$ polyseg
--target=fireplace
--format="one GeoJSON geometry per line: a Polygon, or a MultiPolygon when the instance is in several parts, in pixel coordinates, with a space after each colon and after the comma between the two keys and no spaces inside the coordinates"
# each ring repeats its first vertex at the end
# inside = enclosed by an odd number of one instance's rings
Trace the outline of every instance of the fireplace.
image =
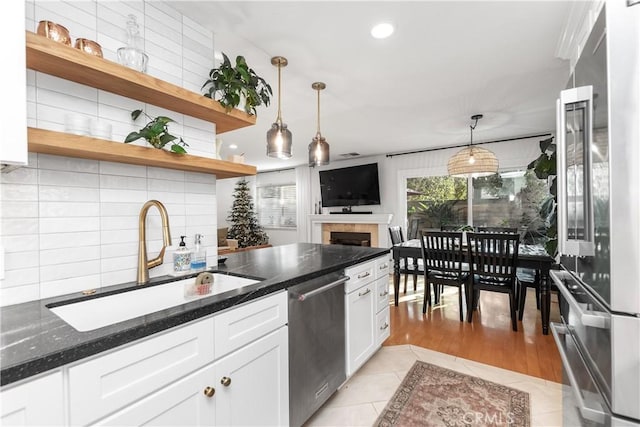
{"type": "Polygon", "coordinates": [[[388,236],[388,226],[392,218],[392,214],[318,214],[314,215],[310,215],[311,229],[311,241],[314,243],[331,244],[331,232],[369,233],[369,246],[378,248],[381,247],[389,247],[388,236]]]}
{"type": "Polygon", "coordinates": [[[364,246],[371,247],[371,233],[361,232],[341,232],[332,231],[330,234],[330,244],[337,244],[355,246],[364,246]]]}

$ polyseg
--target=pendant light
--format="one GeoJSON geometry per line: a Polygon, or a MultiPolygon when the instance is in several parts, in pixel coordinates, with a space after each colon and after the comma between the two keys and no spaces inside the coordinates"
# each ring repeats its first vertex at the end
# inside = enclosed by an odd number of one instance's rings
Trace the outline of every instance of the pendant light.
{"type": "Polygon", "coordinates": [[[473,131],[476,127],[479,119],[483,118],[483,114],[477,114],[470,117],[474,122],[470,127],[471,137],[469,146],[464,148],[450,158],[448,162],[448,172],[450,176],[459,177],[480,177],[494,175],[498,170],[498,161],[494,153],[487,149],[473,145],[473,131]]]}
{"type": "Polygon", "coordinates": [[[309,151],[309,166],[311,167],[325,165],[329,165],[329,160],[330,148],[324,137],[322,137],[320,130],[320,91],[326,88],[325,82],[314,82],[311,87],[317,91],[317,131],[315,136],[312,140],[308,147],[309,151]]]}
{"type": "Polygon", "coordinates": [[[271,129],[267,133],[267,156],[284,159],[292,158],[292,134],[287,128],[286,124],[282,122],[281,113],[281,68],[287,66],[288,62],[286,58],[279,56],[271,58],[271,64],[278,68],[278,109],[276,121],[272,125],[271,129]]]}

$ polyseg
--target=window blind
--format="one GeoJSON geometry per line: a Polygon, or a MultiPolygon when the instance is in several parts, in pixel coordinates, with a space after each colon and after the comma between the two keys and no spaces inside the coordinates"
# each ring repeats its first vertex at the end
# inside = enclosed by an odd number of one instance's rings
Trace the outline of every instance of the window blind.
{"type": "Polygon", "coordinates": [[[267,228],[297,228],[297,211],[296,188],[295,184],[288,184],[286,185],[276,185],[262,186],[257,188],[257,206],[258,220],[261,226],[267,228]]]}

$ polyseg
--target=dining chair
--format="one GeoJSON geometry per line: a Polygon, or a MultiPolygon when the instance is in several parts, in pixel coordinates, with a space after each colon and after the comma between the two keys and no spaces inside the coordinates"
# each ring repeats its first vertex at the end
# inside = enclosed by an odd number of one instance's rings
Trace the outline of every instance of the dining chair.
{"type": "Polygon", "coordinates": [[[434,289],[434,294],[438,293],[440,288],[444,286],[454,286],[458,288],[460,321],[464,321],[463,300],[463,291],[465,295],[465,301],[468,301],[467,290],[468,272],[463,271],[463,263],[464,255],[462,247],[462,232],[441,232],[427,231],[421,233],[421,247],[424,266],[424,288],[423,313],[426,313],[427,305],[431,305],[430,284],[434,289]]]}
{"type": "MultiPolygon", "coordinates": [[[[407,289],[408,275],[411,274],[413,275],[415,270],[413,259],[409,257],[402,257],[400,260],[400,274],[404,274],[404,293],[406,294],[407,289]]],[[[390,226],[388,228],[392,245],[396,245],[401,243],[405,241],[402,230],[401,226],[390,226]]],[[[414,277],[414,292],[417,288],[417,281],[414,277]]]]}
{"type": "Polygon", "coordinates": [[[410,239],[415,239],[419,238],[419,234],[418,230],[420,219],[418,218],[413,218],[409,220],[409,225],[407,233],[407,239],[412,240],[410,239]]]}
{"type": "Polygon", "coordinates": [[[516,273],[518,290],[517,294],[518,306],[518,319],[522,321],[524,312],[524,308],[526,299],[527,289],[531,288],[535,289],[536,305],[537,309],[540,310],[540,271],[526,268],[518,268],[516,273]]]}
{"type": "Polygon", "coordinates": [[[453,225],[450,224],[446,225],[441,225],[440,230],[441,231],[453,232],[460,231],[461,227],[463,227],[463,225],[453,225]]]}
{"type": "Polygon", "coordinates": [[[481,227],[479,226],[475,228],[477,232],[492,233],[518,233],[518,228],[516,227],[481,227]]]}
{"type": "Polygon", "coordinates": [[[471,277],[469,284],[467,317],[468,322],[472,322],[473,312],[476,308],[478,302],[480,291],[487,291],[505,293],[509,295],[509,304],[513,331],[517,331],[517,305],[516,301],[517,283],[516,275],[519,241],[519,235],[514,233],[488,233],[467,233],[467,246],[471,277]]]}

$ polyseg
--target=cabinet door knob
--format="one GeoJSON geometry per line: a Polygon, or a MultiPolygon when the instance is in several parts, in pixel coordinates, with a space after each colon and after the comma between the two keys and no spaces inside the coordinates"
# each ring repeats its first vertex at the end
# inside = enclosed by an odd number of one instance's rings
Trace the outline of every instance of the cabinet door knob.
{"type": "Polygon", "coordinates": [[[225,376],[226,377],[222,377],[221,382],[222,385],[226,387],[227,387],[231,384],[231,380],[230,378],[225,376]]]}
{"type": "Polygon", "coordinates": [[[213,397],[215,393],[215,389],[212,387],[206,387],[204,390],[204,394],[208,397],[213,397]]]}

